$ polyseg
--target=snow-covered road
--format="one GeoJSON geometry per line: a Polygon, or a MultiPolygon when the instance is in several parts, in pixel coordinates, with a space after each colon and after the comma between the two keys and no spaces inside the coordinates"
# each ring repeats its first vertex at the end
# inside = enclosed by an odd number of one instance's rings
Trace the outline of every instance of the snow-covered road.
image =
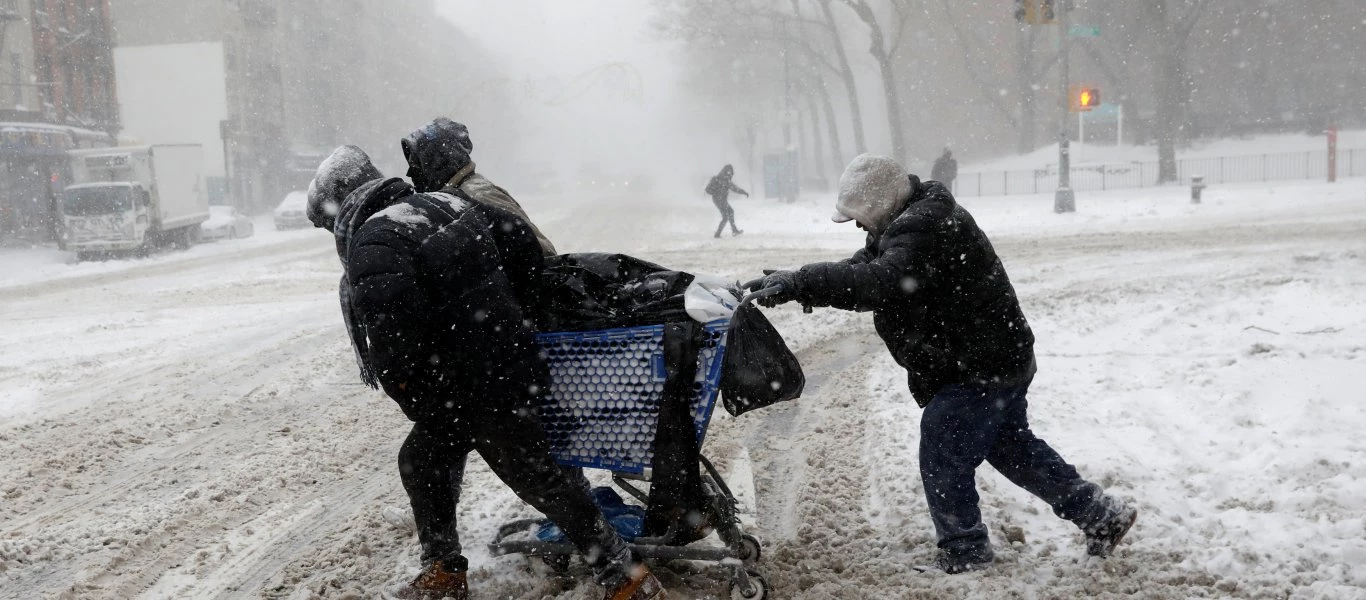
{"type": "MultiPolygon", "coordinates": [[[[1202,206],[1190,206],[1179,188],[1086,195],[1077,215],[1054,216],[1045,197],[966,200],[1005,260],[1039,340],[1040,371],[1031,393],[1033,425],[1089,477],[1138,502],[1142,518],[1118,556],[1104,562],[1085,559],[1079,534],[987,467],[980,472],[983,507],[1000,552],[992,571],[956,577],[926,576],[910,568],[931,558],[934,544],[916,464],[919,412],[864,315],[782,308],[768,312],[802,359],[810,382],[803,400],[736,419],[718,412],[705,448],[722,466],[753,467],[756,531],[767,543],[762,567],[779,598],[1146,597],[1359,598],[1366,585],[1366,406],[1366,181],[1328,185],[1303,183],[1210,189],[1202,206]],[[1022,527],[1026,543],[1006,545],[1001,526],[1022,527]]],[[[394,463],[407,423],[391,402],[358,383],[336,306],[336,258],[326,234],[295,232],[138,261],[71,266],[53,262],[36,269],[0,268],[0,598],[364,598],[416,568],[416,540],[382,517],[383,508],[406,506],[394,463]]],[[[735,204],[745,236],[711,240],[715,212],[705,199],[529,199],[527,207],[564,251],[621,250],[682,269],[734,277],[846,255],[862,242],[856,231],[828,223],[829,201],[813,199],[793,205],[741,200],[735,204]]],[[[490,558],[483,546],[498,524],[529,513],[480,463],[471,470],[461,508],[473,590],[480,598],[595,598],[592,585],[564,585],[521,557],[490,558]]],[[[726,584],[717,571],[674,563],[658,570],[683,599],[725,597],[726,584]]]]}

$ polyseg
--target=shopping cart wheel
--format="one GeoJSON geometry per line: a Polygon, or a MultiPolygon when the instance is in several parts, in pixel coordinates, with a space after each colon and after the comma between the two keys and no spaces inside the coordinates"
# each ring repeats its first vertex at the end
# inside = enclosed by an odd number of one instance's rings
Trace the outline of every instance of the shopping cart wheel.
{"type": "Polygon", "coordinates": [[[746,581],[738,581],[732,582],[730,589],[730,598],[733,600],[762,600],[766,599],[769,588],[768,584],[761,574],[754,570],[746,570],[746,581]]]}
{"type": "Polygon", "coordinates": [[[745,534],[740,538],[738,546],[738,558],[747,565],[751,565],[756,563],[760,560],[762,553],[762,549],[760,541],[757,537],[749,534],[745,534]]]}

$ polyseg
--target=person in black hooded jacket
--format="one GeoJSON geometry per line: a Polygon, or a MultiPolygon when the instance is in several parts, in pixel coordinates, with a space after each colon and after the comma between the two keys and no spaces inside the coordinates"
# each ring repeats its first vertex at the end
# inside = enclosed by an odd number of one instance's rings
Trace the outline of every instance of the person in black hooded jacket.
{"type": "Polygon", "coordinates": [[[465,125],[440,116],[402,139],[400,146],[409,165],[408,175],[418,192],[432,192],[450,188],[457,189],[476,201],[511,213],[523,220],[532,231],[546,256],[556,255],[557,251],[549,239],[533,223],[519,203],[503,188],[494,184],[476,170],[476,164],[472,161],[473,142],[465,125]]]}
{"type": "Polygon", "coordinates": [[[390,597],[402,599],[466,598],[465,562],[456,529],[456,505],[467,454],[475,450],[518,496],[551,518],[589,560],[611,598],[640,600],[659,597],[663,589],[602,516],[585,487],[569,476],[553,459],[535,407],[549,385],[549,373],[534,338],[534,326],[525,307],[537,303],[542,256],[535,237],[524,220],[508,212],[476,202],[458,192],[420,194],[400,179],[384,179],[360,148],[342,146],[321,165],[309,191],[308,216],[316,226],[333,231],[344,272],[340,288],[343,314],[364,382],[382,388],[414,423],[399,454],[400,475],[411,502],[421,544],[424,568],[414,581],[389,592],[390,597]]]}
{"type": "Polygon", "coordinates": [[[809,264],[796,271],[775,272],[745,285],[752,289],[780,287],[780,293],[759,302],[769,306],[789,301],[874,313],[874,326],[897,362],[907,370],[911,392],[925,411],[921,421],[920,469],[941,552],[935,566],[951,574],[982,568],[994,560],[985,525],[981,521],[974,471],[985,460],[1016,484],[1048,502],[1058,516],[1072,521],[1086,533],[1090,555],[1108,556],[1135,521],[1137,511],[1081,476],[1028,427],[1026,394],[1035,372],[1034,338],[1006,272],[987,237],[941,182],[922,182],[889,158],[861,155],[851,163],[842,178],[835,222],[854,221],[868,233],[866,247],[842,262],[809,264]]]}
{"type": "Polygon", "coordinates": [[[727,223],[729,222],[733,235],[738,235],[744,232],[737,227],[734,218],[734,210],[729,203],[729,194],[733,192],[747,196],[750,194],[733,183],[734,170],[732,165],[726,164],[717,175],[710,179],[704,191],[712,198],[714,204],[721,213],[721,221],[713,237],[719,238],[727,223]]]}

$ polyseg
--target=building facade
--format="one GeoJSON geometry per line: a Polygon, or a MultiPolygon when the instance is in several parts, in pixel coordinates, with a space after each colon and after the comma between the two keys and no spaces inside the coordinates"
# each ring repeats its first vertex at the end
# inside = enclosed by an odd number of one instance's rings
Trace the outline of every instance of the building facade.
{"type": "Polygon", "coordinates": [[[57,197],[68,175],[66,150],[111,145],[120,127],[112,52],[112,33],[108,0],[0,0],[0,99],[0,242],[47,242],[57,239],[58,212],[57,197]]]}
{"type": "MultiPolygon", "coordinates": [[[[206,172],[224,177],[224,201],[250,212],[269,210],[289,191],[305,189],[319,160],[339,144],[356,144],[368,150],[387,173],[403,168],[398,140],[410,130],[451,109],[450,100],[470,77],[468,65],[484,63],[477,48],[448,21],[437,15],[432,0],[119,0],[111,0],[118,37],[116,53],[120,58],[121,81],[128,138],[156,138],[150,118],[173,114],[187,123],[176,130],[202,132],[181,141],[203,143],[212,163],[206,172]],[[180,115],[180,107],[155,106],[156,95],[136,93],[156,86],[157,54],[185,60],[214,43],[221,47],[221,89],[210,89],[203,97],[220,96],[197,105],[222,105],[221,114],[210,110],[180,115]],[[215,126],[211,134],[204,126],[211,120],[215,126]]],[[[210,81],[195,84],[208,89],[210,81]]]]}

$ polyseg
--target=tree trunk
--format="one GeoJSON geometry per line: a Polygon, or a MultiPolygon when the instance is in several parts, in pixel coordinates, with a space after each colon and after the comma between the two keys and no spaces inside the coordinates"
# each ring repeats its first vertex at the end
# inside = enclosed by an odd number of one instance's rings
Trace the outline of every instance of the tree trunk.
{"type": "Polygon", "coordinates": [[[829,183],[825,166],[824,143],[820,127],[820,113],[817,109],[814,89],[813,91],[808,85],[803,95],[806,101],[813,143],[810,152],[814,178],[819,186],[819,191],[825,191],[829,189],[829,183]]]}
{"type": "Polygon", "coordinates": [[[849,62],[846,50],[832,11],[830,7],[831,0],[820,0],[823,17],[830,30],[842,80],[850,107],[850,117],[852,125],[856,153],[862,154],[867,152],[867,147],[859,97],[854,72],[849,62]]]}
{"type": "Polygon", "coordinates": [[[832,101],[823,77],[820,77],[815,89],[823,107],[825,118],[829,133],[831,167],[832,166],[831,174],[837,176],[842,172],[846,158],[843,154],[838,125],[832,101]]]}
{"type": "Polygon", "coordinates": [[[887,106],[888,120],[891,134],[894,157],[904,165],[908,159],[908,151],[903,126],[901,104],[895,78],[895,73],[889,57],[884,54],[879,59],[881,76],[882,76],[887,106]]]}
{"type": "Polygon", "coordinates": [[[1178,178],[1175,150],[1178,125],[1178,70],[1176,66],[1177,59],[1174,49],[1167,46],[1162,49],[1159,57],[1157,91],[1156,138],[1158,149],[1158,183],[1176,182],[1178,178]]]}
{"type": "Polygon", "coordinates": [[[875,14],[865,0],[845,0],[846,5],[850,6],[870,30],[870,44],[869,51],[878,64],[884,90],[884,96],[893,149],[893,157],[904,164],[907,159],[907,148],[902,119],[902,110],[894,67],[887,49],[884,34],[875,14]]]}
{"type": "Polygon", "coordinates": [[[1186,66],[1188,37],[1200,6],[1197,1],[1195,8],[1179,25],[1186,28],[1184,32],[1178,30],[1178,23],[1169,7],[1169,0],[1153,0],[1154,29],[1159,48],[1156,100],[1157,111],[1155,129],[1158,152],[1159,170],[1158,183],[1176,182],[1179,178],[1176,147],[1190,135],[1189,117],[1187,110],[1191,96],[1192,86],[1186,66]]]}
{"type": "Polygon", "coordinates": [[[1037,110],[1035,86],[1035,76],[1034,29],[1027,25],[1018,30],[1017,41],[1017,55],[1019,63],[1017,67],[1017,93],[1019,98],[1020,116],[1018,131],[1017,154],[1026,154],[1033,151],[1037,142],[1036,138],[1037,126],[1037,110]]]}

